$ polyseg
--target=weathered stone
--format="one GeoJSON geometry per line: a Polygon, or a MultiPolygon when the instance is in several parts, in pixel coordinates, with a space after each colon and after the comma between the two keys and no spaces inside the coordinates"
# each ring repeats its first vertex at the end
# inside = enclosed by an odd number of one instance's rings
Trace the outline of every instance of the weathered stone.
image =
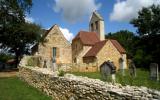
{"type": "Polygon", "coordinates": [[[159,75],[158,64],[156,63],[151,63],[150,66],[150,79],[153,80],[159,81],[159,75]]]}
{"type": "Polygon", "coordinates": [[[37,88],[42,91],[51,96],[55,99],[58,100],[153,100],[151,99],[159,100],[160,98],[160,91],[154,90],[149,89],[145,87],[138,87],[132,86],[126,85],[128,86],[122,86],[119,84],[113,84],[106,82],[101,82],[103,81],[93,79],[76,76],[69,74],[67,74],[63,77],[58,77],[56,74],[58,73],[55,73],[49,70],[40,68],[35,68],[29,67],[31,68],[24,67],[20,67],[19,72],[19,78],[25,81],[30,85],[37,88]]]}

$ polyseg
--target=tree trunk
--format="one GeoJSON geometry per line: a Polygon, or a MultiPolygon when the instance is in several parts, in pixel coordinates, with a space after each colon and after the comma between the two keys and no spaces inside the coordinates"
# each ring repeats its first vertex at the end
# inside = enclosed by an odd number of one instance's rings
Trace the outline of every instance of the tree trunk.
{"type": "Polygon", "coordinates": [[[15,65],[17,69],[18,67],[18,65],[20,61],[19,57],[20,59],[20,51],[21,50],[17,49],[15,51],[15,65]]]}

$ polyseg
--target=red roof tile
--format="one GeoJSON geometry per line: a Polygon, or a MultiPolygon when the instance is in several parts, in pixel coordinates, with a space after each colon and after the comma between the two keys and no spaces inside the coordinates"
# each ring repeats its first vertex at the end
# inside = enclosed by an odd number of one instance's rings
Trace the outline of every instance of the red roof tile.
{"type": "Polygon", "coordinates": [[[77,39],[80,39],[84,45],[94,45],[95,43],[100,41],[99,37],[98,37],[97,33],[93,32],[80,31],[72,41],[72,42],[77,39]]]}
{"type": "Polygon", "coordinates": [[[86,53],[84,57],[92,57],[97,55],[97,54],[105,44],[107,41],[108,40],[105,40],[95,43],[95,45],[86,53]]]}
{"type": "Polygon", "coordinates": [[[108,39],[108,40],[104,40],[96,43],[95,44],[84,56],[85,57],[92,57],[96,56],[99,51],[100,51],[107,41],[110,40],[115,47],[121,54],[126,53],[125,49],[121,46],[117,40],[108,39]]]}
{"type": "Polygon", "coordinates": [[[117,40],[110,39],[110,40],[112,43],[116,48],[119,52],[123,54],[124,53],[126,53],[125,49],[123,48],[117,40]]]}

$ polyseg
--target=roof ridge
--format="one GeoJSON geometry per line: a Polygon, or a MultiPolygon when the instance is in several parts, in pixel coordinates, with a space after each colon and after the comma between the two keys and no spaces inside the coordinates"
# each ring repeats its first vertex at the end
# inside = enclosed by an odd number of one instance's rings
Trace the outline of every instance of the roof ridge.
{"type": "Polygon", "coordinates": [[[111,42],[115,47],[121,54],[126,53],[126,51],[118,41],[114,39],[109,40],[111,41],[111,42]]]}

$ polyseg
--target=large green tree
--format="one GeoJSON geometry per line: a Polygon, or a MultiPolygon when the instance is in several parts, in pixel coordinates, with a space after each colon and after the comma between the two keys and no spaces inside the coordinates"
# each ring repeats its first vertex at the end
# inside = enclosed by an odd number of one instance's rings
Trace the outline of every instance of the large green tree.
{"type": "Polygon", "coordinates": [[[30,45],[34,44],[34,43],[38,42],[40,36],[41,30],[40,26],[32,23],[25,22],[25,17],[26,13],[29,13],[30,9],[32,6],[32,0],[0,0],[0,44],[1,48],[6,47],[10,50],[8,51],[15,53],[16,60],[16,64],[18,64],[20,59],[22,55],[27,53],[30,47],[30,45]]]}
{"type": "Polygon", "coordinates": [[[131,23],[132,24],[137,28],[137,33],[138,33],[140,37],[140,42],[135,46],[138,48],[135,55],[135,60],[139,62],[139,65],[144,66],[144,67],[149,66],[149,63],[154,62],[159,63],[160,66],[160,63],[160,31],[160,5],[152,5],[152,6],[147,8],[143,8],[138,14],[138,18],[132,20],[131,23]]]}
{"type": "Polygon", "coordinates": [[[140,12],[139,10],[138,17],[138,18],[132,20],[131,23],[132,24],[136,27],[137,27],[137,31],[140,36],[147,35],[155,35],[160,34],[160,5],[152,5],[151,7],[145,8],[143,8],[140,12]]]}

